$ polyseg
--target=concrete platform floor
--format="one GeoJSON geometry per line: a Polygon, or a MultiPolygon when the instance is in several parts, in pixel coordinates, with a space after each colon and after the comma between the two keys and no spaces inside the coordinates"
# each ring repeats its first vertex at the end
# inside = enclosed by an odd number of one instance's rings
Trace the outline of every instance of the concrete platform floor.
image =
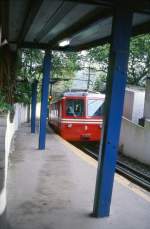
{"type": "Polygon", "coordinates": [[[110,218],[97,219],[90,216],[92,211],[95,185],[96,171],[97,162],[63,140],[51,131],[47,136],[47,147],[45,151],[40,151],[37,149],[38,143],[38,134],[30,134],[30,129],[28,124],[24,124],[19,130],[16,135],[15,146],[15,152],[11,154],[8,175],[8,183],[7,187],[8,191],[7,218],[8,217],[9,228],[14,229],[114,229],[150,229],[150,201],[148,193],[141,190],[116,174],[110,218]]]}

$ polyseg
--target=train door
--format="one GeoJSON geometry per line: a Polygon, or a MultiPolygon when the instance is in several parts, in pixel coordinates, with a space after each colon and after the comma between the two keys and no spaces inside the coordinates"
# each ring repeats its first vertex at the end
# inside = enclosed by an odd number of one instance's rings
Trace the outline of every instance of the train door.
{"type": "Polygon", "coordinates": [[[58,104],[58,127],[60,130],[61,126],[62,112],[62,103],[61,100],[58,104]]]}

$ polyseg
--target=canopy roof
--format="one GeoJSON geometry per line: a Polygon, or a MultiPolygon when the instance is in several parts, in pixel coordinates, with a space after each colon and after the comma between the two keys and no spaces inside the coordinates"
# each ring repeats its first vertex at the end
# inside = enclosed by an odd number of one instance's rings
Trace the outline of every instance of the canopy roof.
{"type": "Polygon", "coordinates": [[[8,40],[12,47],[21,47],[62,50],[71,50],[75,51],[84,49],[108,42],[110,38],[112,23],[113,9],[121,3],[121,8],[129,7],[134,10],[133,23],[133,29],[132,34],[135,35],[150,32],[150,0],[121,0],[82,0],[38,0],[2,0],[0,4],[3,37],[8,40]],[[70,44],[64,48],[59,47],[59,42],[65,39],[70,39],[70,44]]]}

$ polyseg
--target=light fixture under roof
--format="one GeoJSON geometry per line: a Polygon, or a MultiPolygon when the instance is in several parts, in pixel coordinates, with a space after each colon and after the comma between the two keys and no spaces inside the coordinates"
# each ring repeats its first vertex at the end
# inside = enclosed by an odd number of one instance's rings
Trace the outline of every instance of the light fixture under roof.
{"type": "Polygon", "coordinates": [[[70,40],[68,39],[66,39],[61,41],[60,40],[59,45],[60,47],[64,47],[69,45],[70,44],[70,40]]]}

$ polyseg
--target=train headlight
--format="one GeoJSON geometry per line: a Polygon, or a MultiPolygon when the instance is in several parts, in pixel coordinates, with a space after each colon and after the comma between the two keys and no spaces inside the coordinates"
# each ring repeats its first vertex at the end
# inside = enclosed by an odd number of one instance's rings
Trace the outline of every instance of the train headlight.
{"type": "Polygon", "coordinates": [[[69,125],[68,123],[68,128],[71,128],[72,126],[71,122],[69,125]]]}
{"type": "Polygon", "coordinates": [[[85,130],[88,130],[88,126],[86,124],[85,126],[85,130]]]}
{"type": "Polygon", "coordinates": [[[50,102],[52,100],[52,96],[50,96],[48,98],[50,102]]]}
{"type": "Polygon", "coordinates": [[[99,128],[102,128],[103,124],[101,123],[99,126],[99,128]]]}

